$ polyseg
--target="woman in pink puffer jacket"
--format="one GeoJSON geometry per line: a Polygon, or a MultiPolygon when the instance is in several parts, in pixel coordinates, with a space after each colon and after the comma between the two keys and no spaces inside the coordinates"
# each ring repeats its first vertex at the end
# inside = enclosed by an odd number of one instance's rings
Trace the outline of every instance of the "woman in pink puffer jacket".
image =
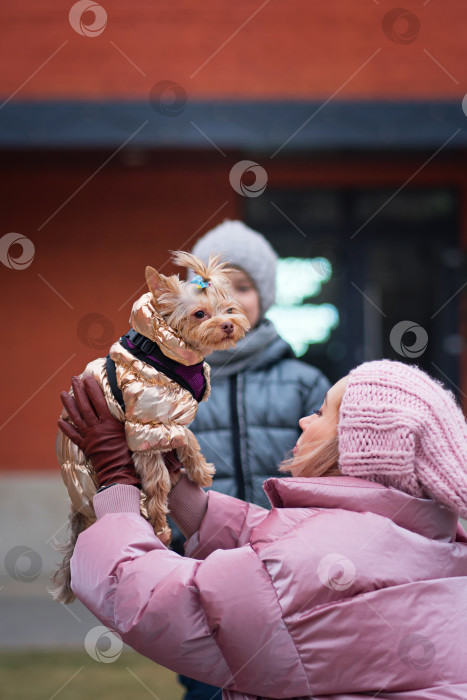
{"type": "Polygon", "coordinates": [[[78,537],[71,564],[73,592],[103,624],[114,630],[135,650],[172,670],[222,688],[224,700],[305,698],[345,700],[375,697],[396,700],[465,700],[467,693],[467,537],[458,523],[458,514],[467,517],[467,428],[462,414],[450,393],[418,368],[386,360],[362,364],[330,389],[320,411],[300,421],[303,432],[286,468],[293,477],[266,481],[264,487],[273,507],[270,511],[212,491],[206,493],[191,483],[179,468],[172,472],[171,514],[188,537],[185,559],[163,546],[139,511],[139,494],[130,457],[122,459],[122,439],[92,380],[74,381],[76,402],[63,392],[65,406],[77,428],[62,426],[106,477],[93,501],[98,521],[78,537]]]}

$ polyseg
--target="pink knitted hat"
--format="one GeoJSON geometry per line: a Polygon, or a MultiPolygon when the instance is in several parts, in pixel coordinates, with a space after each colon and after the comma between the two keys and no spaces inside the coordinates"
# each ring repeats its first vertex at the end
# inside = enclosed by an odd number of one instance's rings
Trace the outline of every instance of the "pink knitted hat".
{"type": "Polygon", "coordinates": [[[343,474],[360,477],[394,487],[417,497],[429,497],[442,503],[459,513],[462,517],[467,518],[467,427],[464,417],[451,392],[417,367],[390,360],[366,362],[351,371],[341,404],[338,429],[339,443],[339,467],[343,474]]]}

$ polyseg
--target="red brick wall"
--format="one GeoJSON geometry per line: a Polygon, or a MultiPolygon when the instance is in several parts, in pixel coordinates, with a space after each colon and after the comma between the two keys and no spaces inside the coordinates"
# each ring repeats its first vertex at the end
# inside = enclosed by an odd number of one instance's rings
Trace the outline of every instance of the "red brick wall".
{"type": "MultiPolygon", "coordinates": [[[[165,78],[181,83],[190,97],[323,98],[338,92],[338,98],[378,98],[459,97],[467,92],[465,72],[467,8],[465,0],[436,1],[404,0],[403,7],[415,16],[413,28],[402,16],[393,26],[397,36],[413,31],[406,44],[389,39],[382,29],[391,25],[386,13],[400,4],[392,0],[241,0],[175,0],[101,1],[107,13],[107,24],[102,34],[92,38],[82,37],[71,28],[68,18],[72,0],[19,0],[3,4],[2,12],[2,40],[0,48],[0,95],[9,96],[21,86],[15,98],[38,97],[59,98],[146,97],[154,84],[165,78]]],[[[94,19],[90,13],[82,18],[87,24],[94,19]]]]}
{"type": "MultiPolygon", "coordinates": [[[[181,83],[190,98],[326,98],[336,93],[336,98],[459,98],[467,92],[465,75],[467,3],[463,0],[445,2],[404,0],[404,7],[416,15],[420,24],[418,36],[406,44],[389,39],[383,31],[384,16],[398,4],[391,0],[284,0],[227,2],[220,0],[150,0],[131,2],[101,0],[109,18],[104,32],[94,39],[80,36],[71,28],[67,14],[73,3],[56,0],[16,0],[1,8],[0,96],[20,98],[146,98],[156,82],[167,78],[181,83]]],[[[126,329],[131,301],[137,296],[146,263],[159,266],[167,260],[167,250],[184,245],[198,231],[198,235],[227,216],[241,215],[242,199],[234,197],[228,181],[229,164],[225,158],[160,155],[159,167],[124,169],[115,161],[102,170],[46,226],[41,225],[104,162],[106,154],[80,166],[52,165],[44,159],[28,169],[20,163],[2,170],[2,232],[15,231],[32,238],[37,252],[33,263],[21,272],[1,267],[2,327],[9,331],[3,347],[0,435],[3,451],[0,469],[56,469],[53,425],[60,409],[58,391],[68,386],[70,374],[78,371],[91,359],[105,352],[88,334],[100,326],[81,327],[88,314],[101,314],[108,322],[101,345],[126,329]]],[[[330,164],[266,164],[270,184],[356,183],[354,165],[341,161],[330,164]]],[[[422,164],[416,158],[398,166],[359,166],[359,182],[401,184],[422,164]]],[[[438,158],[412,182],[455,182],[467,193],[466,176],[438,158]]],[[[467,216],[464,212],[463,241],[467,247],[467,216]]],[[[394,30],[405,33],[404,19],[400,19],[394,30]]],[[[467,393],[466,371],[462,390],[467,393]]]]}
{"type": "MultiPolygon", "coordinates": [[[[60,408],[59,391],[68,388],[71,374],[78,373],[92,359],[106,354],[109,344],[127,328],[131,303],[142,291],[145,267],[148,263],[159,267],[166,263],[169,249],[190,246],[198,236],[227,217],[241,216],[244,200],[233,193],[228,180],[229,168],[239,157],[223,159],[219,156],[166,155],[151,167],[125,168],[116,161],[108,165],[44,226],[44,222],[77,190],[106,158],[96,153],[92,161],[55,165],[43,160],[27,169],[20,156],[15,156],[15,165],[1,168],[3,231],[17,231],[30,238],[35,244],[35,259],[28,268],[20,271],[0,266],[0,292],[2,296],[2,399],[0,406],[1,470],[57,469],[54,448],[55,424],[60,408]],[[106,325],[90,322],[90,314],[101,315],[106,325]]],[[[339,160],[325,163],[289,162],[267,164],[270,187],[363,184],[400,186],[421,164],[420,159],[408,157],[405,163],[381,166],[381,161],[359,162],[358,179],[353,165],[339,160]]],[[[467,192],[467,175],[446,156],[424,168],[412,184],[454,183],[467,192]]],[[[462,390],[467,393],[467,378],[464,372],[462,390]]]]}
{"type": "Polygon", "coordinates": [[[132,303],[143,291],[145,265],[160,267],[167,262],[168,250],[189,245],[210,226],[236,214],[236,202],[215,169],[208,165],[200,170],[187,162],[182,169],[175,161],[173,167],[167,163],[150,171],[107,167],[39,233],[38,228],[86,179],[95,168],[89,166],[53,169],[44,164],[42,168],[2,172],[4,202],[2,231],[18,231],[33,240],[36,251],[33,263],[25,270],[11,270],[1,265],[2,328],[9,331],[2,345],[2,397],[0,412],[2,451],[1,469],[56,469],[54,449],[54,426],[60,407],[58,391],[68,388],[71,374],[80,372],[89,360],[107,354],[106,346],[128,328],[128,319],[132,303]],[[99,314],[108,319],[108,327],[80,325],[88,314],[99,314]],[[104,336],[101,343],[92,341],[92,332],[104,336]]]}

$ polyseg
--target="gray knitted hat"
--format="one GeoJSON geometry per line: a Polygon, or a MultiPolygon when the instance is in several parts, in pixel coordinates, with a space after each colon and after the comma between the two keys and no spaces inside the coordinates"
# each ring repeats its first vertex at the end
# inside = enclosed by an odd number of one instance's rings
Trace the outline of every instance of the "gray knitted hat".
{"type": "MultiPolygon", "coordinates": [[[[262,317],[275,301],[275,289],[276,267],[278,256],[265,237],[246,226],[242,221],[225,220],[198,240],[193,248],[192,253],[207,263],[210,253],[220,253],[223,260],[245,271],[254,283],[258,291],[262,317]]],[[[189,278],[193,277],[193,272],[189,270],[189,278]]]]}

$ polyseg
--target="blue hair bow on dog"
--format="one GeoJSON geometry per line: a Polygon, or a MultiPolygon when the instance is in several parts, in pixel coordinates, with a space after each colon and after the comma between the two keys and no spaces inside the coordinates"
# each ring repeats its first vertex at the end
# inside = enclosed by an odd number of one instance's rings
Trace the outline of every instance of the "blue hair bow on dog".
{"type": "Polygon", "coordinates": [[[202,289],[210,286],[210,282],[205,281],[200,275],[196,275],[191,281],[192,284],[196,284],[198,289],[202,289]]]}

